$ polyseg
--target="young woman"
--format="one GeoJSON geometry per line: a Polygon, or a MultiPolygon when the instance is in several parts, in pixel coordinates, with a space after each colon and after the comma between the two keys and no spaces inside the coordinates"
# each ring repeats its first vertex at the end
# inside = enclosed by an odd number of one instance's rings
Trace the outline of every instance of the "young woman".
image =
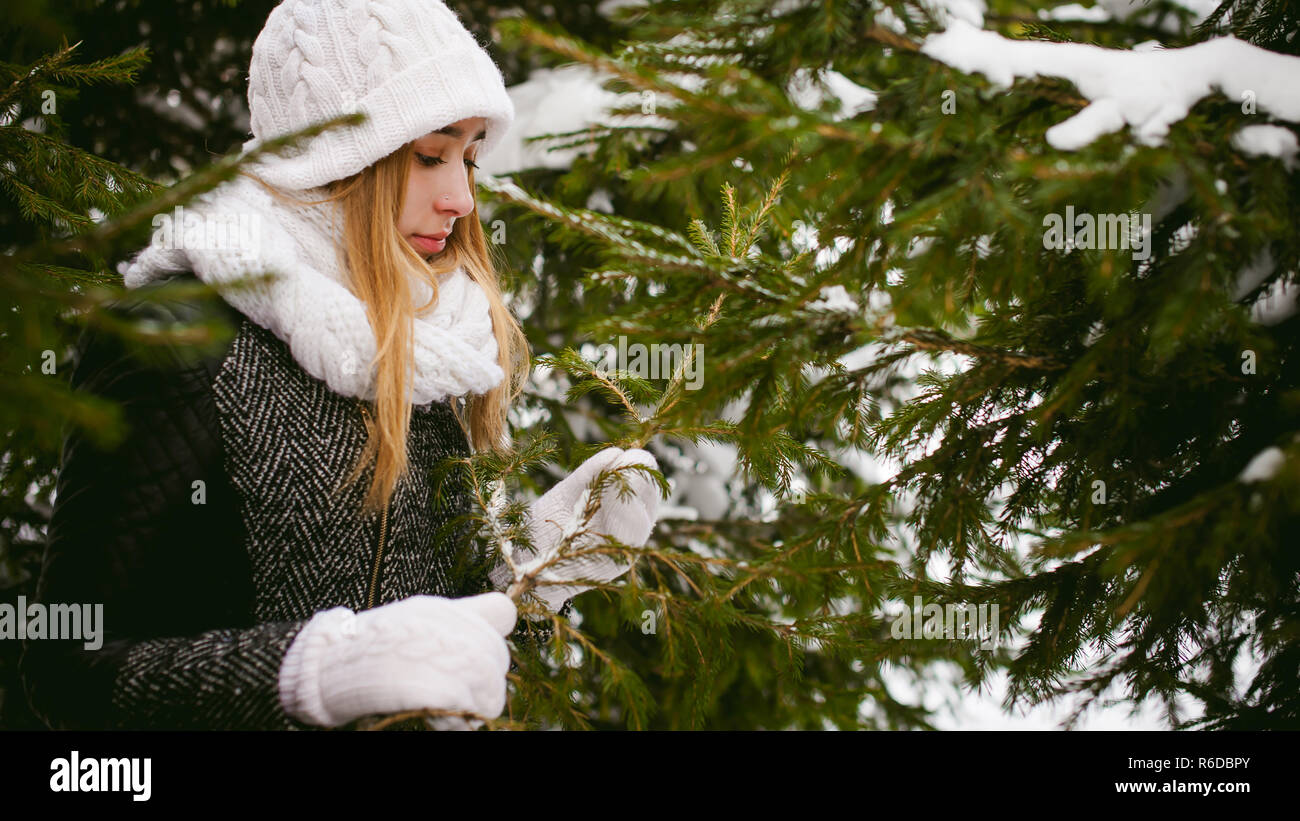
{"type": "MultiPolygon", "coordinates": [[[[288,0],[273,10],[253,49],[249,93],[253,139],[246,148],[348,110],[368,115],[362,126],[329,130],[292,155],[269,158],[194,204],[123,270],[127,286],[144,290],[190,275],[219,289],[236,335],[223,352],[195,361],[174,350],[161,362],[133,359],[110,335],[87,334],[73,384],[121,403],[128,432],[122,447],[104,453],[76,434],[66,441],[37,599],[44,606],[103,604],[102,645],[89,650],[82,641],[27,640],[21,665],[29,702],[52,728],[306,728],[339,726],[366,715],[430,708],[473,714],[439,718],[439,728],[467,728],[503,712],[515,604],[498,589],[511,579],[501,563],[490,574],[457,572],[466,562],[438,532],[469,505],[464,487],[433,487],[428,468],[445,456],[508,447],[505,415],[529,371],[526,339],[502,298],[474,203],[474,160],[499,142],[515,114],[499,71],[451,11],[431,0],[288,0]],[[237,243],[211,242],[213,226],[241,225],[237,243]]],[[[529,506],[529,525],[540,561],[552,555],[582,493],[602,471],[656,463],[648,452],[607,447],[529,506]]],[[[654,525],[659,493],[643,471],[627,470],[632,497],[607,492],[591,530],[643,545],[654,525]]],[[[537,596],[554,612],[584,588],[565,579],[613,580],[627,568],[609,561],[575,560],[545,574],[537,596]]],[[[198,303],[134,300],[122,305],[124,315],[170,322],[204,317],[198,303]]]]}

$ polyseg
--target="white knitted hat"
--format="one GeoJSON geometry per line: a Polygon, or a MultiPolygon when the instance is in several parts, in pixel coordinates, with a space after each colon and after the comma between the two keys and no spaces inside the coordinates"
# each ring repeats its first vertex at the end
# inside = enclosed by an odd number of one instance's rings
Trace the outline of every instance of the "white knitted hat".
{"type": "Polygon", "coordinates": [[[419,137],[464,118],[485,117],[487,133],[479,152],[491,151],[514,120],[514,108],[497,65],[442,0],[285,0],[273,9],[253,46],[248,95],[253,138],[243,146],[248,151],[264,141],[339,115],[361,110],[368,118],[359,126],[338,126],[299,144],[299,148],[282,156],[268,156],[249,168],[269,183],[288,189],[309,189],[352,175],[419,137]]]}

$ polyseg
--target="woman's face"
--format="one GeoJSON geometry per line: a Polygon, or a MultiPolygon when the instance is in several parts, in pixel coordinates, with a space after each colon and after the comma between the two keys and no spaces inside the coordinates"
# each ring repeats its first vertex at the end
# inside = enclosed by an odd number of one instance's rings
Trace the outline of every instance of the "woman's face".
{"type": "Polygon", "coordinates": [[[471,213],[474,207],[474,193],[469,184],[469,167],[477,153],[486,125],[485,118],[475,117],[460,120],[416,140],[409,170],[406,196],[397,229],[423,257],[429,257],[442,252],[446,246],[446,236],[451,233],[455,220],[471,213]]]}

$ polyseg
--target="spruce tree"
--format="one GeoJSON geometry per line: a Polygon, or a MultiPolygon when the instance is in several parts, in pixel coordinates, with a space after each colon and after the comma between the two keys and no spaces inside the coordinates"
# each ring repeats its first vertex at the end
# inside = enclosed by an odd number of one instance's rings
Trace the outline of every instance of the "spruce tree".
{"type": "Polygon", "coordinates": [[[532,271],[517,296],[552,375],[532,394],[520,428],[559,431],[571,466],[586,453],[574,442],[653,446],[687,491],[701,442],[733,445],[740,464],[722,515],[705,519],[682,509],[665,517],[626,583],[579,597],[577,626],[555,619],[550,675],[521,676],[514,714],[566,727],[932,727],[931,715],[888,691],[885,668],[911,670],[923,683],[954,662],[971,688],[1009,672],[1008,708],[1082,696],[1066,727],[1093,705],[1159,699],[1170,727],[1281,728],[1298,726],[1297,477],[1296,155],[1297,13],[1285,2],[1228,2],[1208,14],[1175,3],[1106,5],[1083,21],[1033,4],[807,3],[690,0],[624,8],[625,43],[606,52],[554,26],[503,20],[506,50],[536,47],[603,72],[628,101],[620,122],[554,138],[589,150],[568,169],[489,180],[512,268],[532,271]],[[597,368],[593,346],[622,337],[631,342],[702,346],[702,385],[597,368]],[[929,613],[948,605],[997,607],[999,640],[931,640],[929,613]],[[1198,71],[1212,76],[1204,89],[1179,85],[1198,71]],[[1133,64],[1124,84],[1102,82],[1133,64]]]}

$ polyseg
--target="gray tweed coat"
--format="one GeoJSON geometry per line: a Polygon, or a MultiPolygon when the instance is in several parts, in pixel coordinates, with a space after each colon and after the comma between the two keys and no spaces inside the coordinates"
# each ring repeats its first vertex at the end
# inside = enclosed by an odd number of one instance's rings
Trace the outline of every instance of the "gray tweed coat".
{"type": "Polygon", "coordinates": [[[483,551],[457,548],[465,542],[457,517],[469,510],[465,489],[450,480],[436,487],[429,470],[443,458],[469,454],[466,437],[448,404],[420,405],[413,410],[408,446],[412,471],[382,515],[361,515],[361,502],[371,473],[350,487],[339,489],[365,443],[367,404],[335,393],[297,365],[284,342],[227,306],[178,302],[164,306],[128,304],[122,310],[162,321],[197,320],[210,311],[221,313],[239,330],[227,348],[197,361],[181,359],[178,350],[142,362],[109,336],[88,332],[73,378],[73,386],[118,400],[124,408],[127,433],[120,447],[105,452],[77,434],[67,437],[36,600],[40,603],[103,603],[103,647],[89,651],[77,640],[28,640],[19,665],[30,706],[53,728],[307,729],[282,711],[278,694],[279,663],[298,632],[316,611],[340,605],[359,610],[422,594],[459,597],[492,589],[483,551]]]}

